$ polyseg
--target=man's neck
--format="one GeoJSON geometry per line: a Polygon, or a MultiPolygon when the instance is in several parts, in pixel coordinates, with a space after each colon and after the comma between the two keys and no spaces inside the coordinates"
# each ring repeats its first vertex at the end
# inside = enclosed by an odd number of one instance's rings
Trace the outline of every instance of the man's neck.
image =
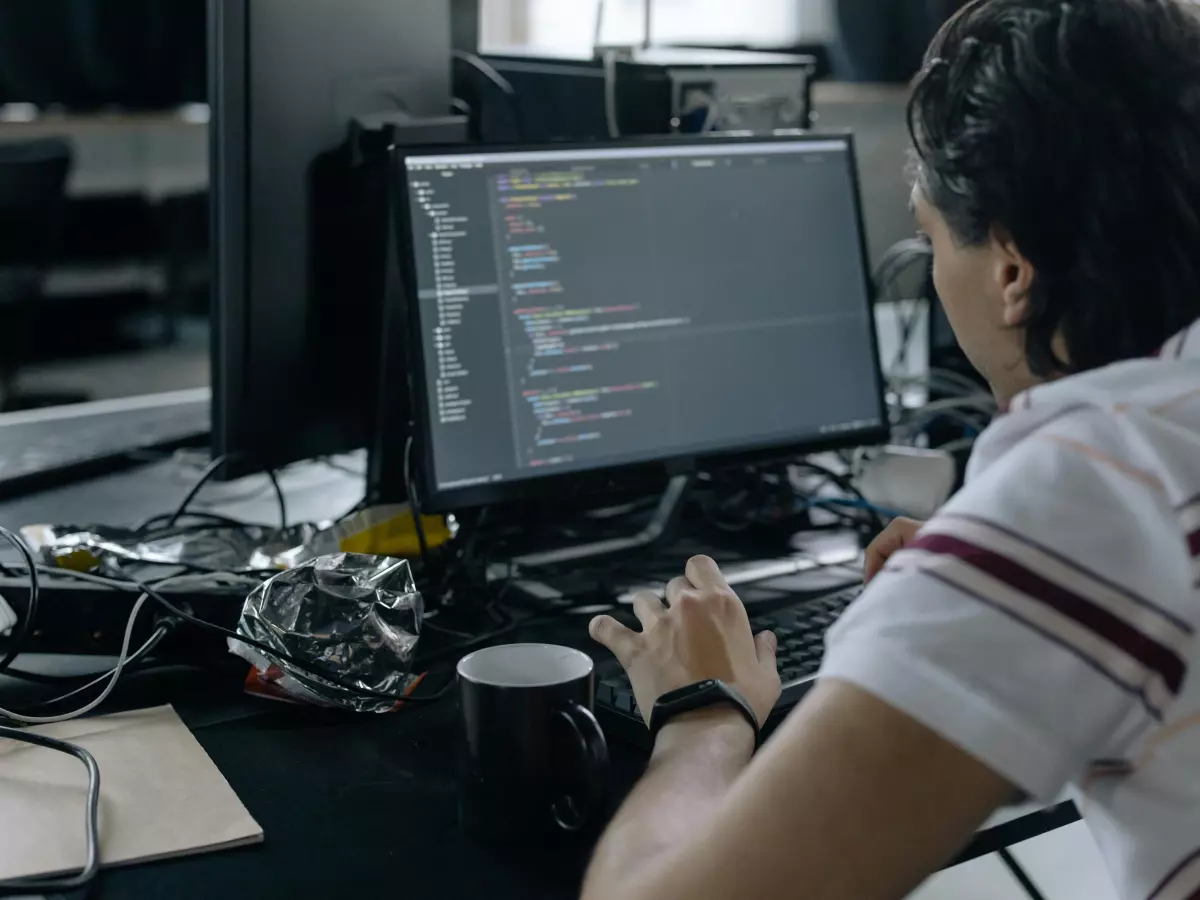
{"type": "Polygon", "coordinates": [[[999,377],[989,380],[989,384],[998,404],[1001,409],[1006,409],[1018,395],[1046,381],[1033,375],[1023,363],[1018,366],[1006,369],[999,377]]]}

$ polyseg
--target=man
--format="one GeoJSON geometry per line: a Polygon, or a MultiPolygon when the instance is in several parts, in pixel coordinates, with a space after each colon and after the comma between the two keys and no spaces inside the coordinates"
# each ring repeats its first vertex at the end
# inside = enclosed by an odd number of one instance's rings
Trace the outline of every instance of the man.
{"type": "MultiPolygon", "coordinates": [[[[1200,658],[1194,631],[1200,623],[1200,170],[1200,21],[1177,0],[974,0],[940,31],[915,86],[910,119],[917,161],[913,205],[933,247],[937,288],[963,347],[1006,411],[979,441],[965,488],[924,528],[899,522],[870,549],[866,592],[830,633],[821,682],[753,759],[755,731],[735,702],[718,703],[672,718],[659,732],[647,772],[601,840],[584,887],[585,900],[649,900],[800,897],[810,900],[897,900],[952,858],[995,809],[1023,793],[1048,802],[1070,787],[1103,852],[1120,895],[1129,900],[1200,899],[1200,678],[1188,671],[1200,658]]],[[[648,594],[635,601],[640,633],[602,616],[591,633],[626,665],[643,711],[665,693],[719,678],[745,699],[761,722],[779,695],[772,635],[751,636],[745,611],[713,562],[696,558],[668,589],[666,606],[648,594]]]]}

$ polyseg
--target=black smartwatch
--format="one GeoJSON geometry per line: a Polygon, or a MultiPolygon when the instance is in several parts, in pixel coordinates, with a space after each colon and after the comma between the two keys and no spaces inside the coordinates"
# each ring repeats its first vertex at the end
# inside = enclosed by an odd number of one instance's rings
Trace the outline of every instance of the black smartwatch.
{"type": "Polygon", "coordinates": [[[737,691],[721,681],[713,679],[695,683],[664,694],[655,703],[648,722],[652,741],[663,727],[675,717],[685,713],[721,705],[730,705],[740,712],[753,728],[755,735],[755,748],[760,744],[761,726],[754,711],[746,699],[737,691]]]}

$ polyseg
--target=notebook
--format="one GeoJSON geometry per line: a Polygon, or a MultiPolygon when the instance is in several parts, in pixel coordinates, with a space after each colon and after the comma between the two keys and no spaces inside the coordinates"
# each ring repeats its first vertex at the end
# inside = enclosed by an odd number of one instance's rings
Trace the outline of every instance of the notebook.
{"type": "MultiPolygon", "coordinates": [[[[230,848],[263,841],[262,831],[202,747],[170,706],[36,727],[36,732],[83,746],[95,756],[101,773],[100,855],[102,866],[151,861],[230,848]]],[[[61,874],[81,869],[85,859],[86,770],[76,757],[0,738],[0,880],[61,874]]]]}

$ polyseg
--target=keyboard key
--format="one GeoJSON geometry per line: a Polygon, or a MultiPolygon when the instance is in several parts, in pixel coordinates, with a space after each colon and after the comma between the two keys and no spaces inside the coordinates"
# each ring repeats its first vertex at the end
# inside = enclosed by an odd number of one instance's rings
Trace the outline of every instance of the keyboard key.
{"type": "Polygon", "coordinates": [[[612,684],[607,681],[601,681],[596,688],[596,702],[600,704],[613,705],[614,689],[612,684]]]}

